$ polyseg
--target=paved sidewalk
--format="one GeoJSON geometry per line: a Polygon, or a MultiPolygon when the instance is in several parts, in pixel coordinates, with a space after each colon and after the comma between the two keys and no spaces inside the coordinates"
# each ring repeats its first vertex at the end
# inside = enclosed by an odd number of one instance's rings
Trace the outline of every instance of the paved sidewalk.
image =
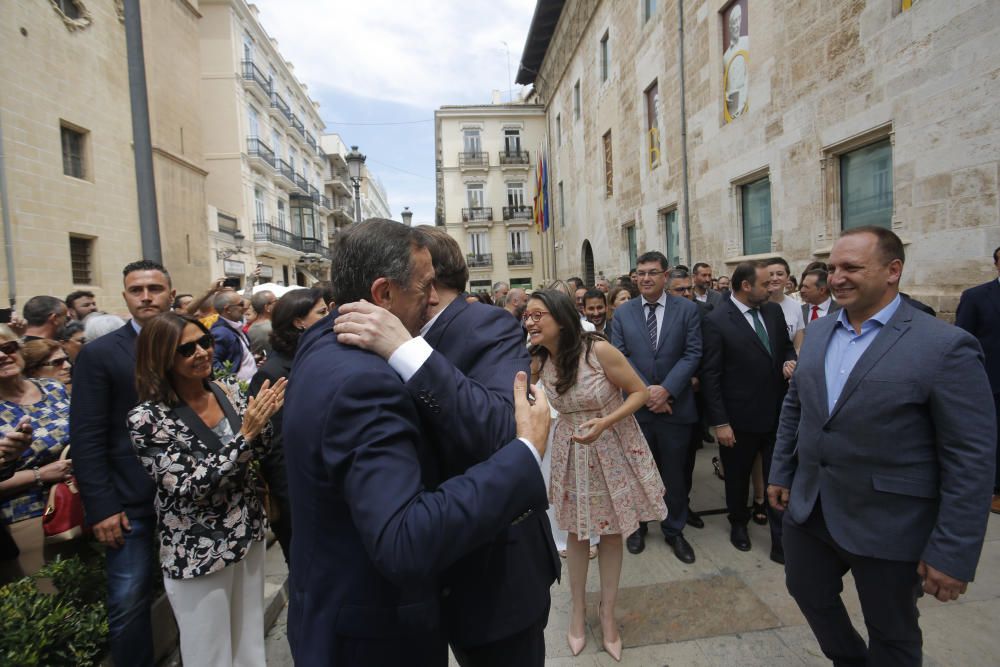
{"type": "MultiPolygon", "coordinates": [[[[625,553],[617,615],[625,647],[621,665],[687,667],[738,667],[800,665],[829,665],[784,585],[783,568],[769,561],[769,529],[751,524],[752,551],[738,552],[728,541],[728,523],[722,514],[705,517],[704,530],[685,529],[685,535],[696,551],[697,561],[689,566],[678,561],[656,531],[651,529],[645,552],[637,556],[625,553]]],[[[990,667],[1000,664],[1000,636],[992,614],[1000,614],[1000,516],[992,516],[976,580],[959,602],[945,604],[926,597],[920,601],[926,667],[990,667]]],[[[567,574],[552,588],[552,608],[546,633],[547,665],[580,667],[607,666],[616,664],[600,647],[595,601],[599,583],[596,559],[591,562],[588,580],[588,644],[581,655],[572,658],[565,641],[570,602],[567,574]]],[[[708,445],[698,453],[692,506],[697,510],[724,508],[723,483],[712,475],[711,458],[718,448],[708,445]]],[[[268,664],[272,666],[292,665],[285,637],[284,612],[268,636],[268,664]]],[[[845,579],[845,602],[861,632],[864,627],[852,580],[845,579]]]]}

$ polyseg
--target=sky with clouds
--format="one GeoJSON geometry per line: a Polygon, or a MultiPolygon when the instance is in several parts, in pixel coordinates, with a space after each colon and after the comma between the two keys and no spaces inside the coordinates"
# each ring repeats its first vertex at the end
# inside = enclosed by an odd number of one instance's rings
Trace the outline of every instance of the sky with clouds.
{"type": "MultiPolygon", "coordinates": [[[[433,223],[435,202],[433,110],[445,104],[489,104],[493,89],[501,90],[505,101],[517,68],[537,0],[256,0],[262,26],[278,41],[281,54],[294,65],[296,76],[307,85],[312,98],[319,102],[327,133],[338,133],[348,146],[355,144],[368,158],[367,164],[385,184],[394,219],[406,205],[414,212],[414,223],[433,223]]],[[[513,94],[516,98],[522,88],[513,83],[513,94]]]]}

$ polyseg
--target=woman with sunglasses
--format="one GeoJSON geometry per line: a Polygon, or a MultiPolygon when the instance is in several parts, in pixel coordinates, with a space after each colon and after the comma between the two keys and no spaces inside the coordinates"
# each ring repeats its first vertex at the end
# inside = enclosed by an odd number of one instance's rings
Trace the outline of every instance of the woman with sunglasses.
{"type": "MultiPolygon", "coordinates": [[[[41,524],[50,485],[70,479],[72,462],[58,458],[69,442],[70,401],[66,390],[60,382],[47,378],[28,378],[25,374],[25,361],[19,339],[9,328],[0,324],[0,434],[20,431],[31,435],[31,443],[17,461],[14,475],[0,483],[0,516],[9,529],[10,541],[0,536],[0,558],[11,561],[2,568],[2,579],[9,580],[35,571],[54,555],[53,549],[42,549],[43,535],[41,524]]],[[[10,464],[5,455],[0,467],[10,464]]]]}
{"type": "Polygon", "coordinates": [[[265,665],[263,621],[265,535],[267,528],[256,464],[266,453],[270,439],[267,422],[283,402],[285,380],[264,383],[256,397],[247,399],[233,380],[212,382],[213,339],[206,327],[194,317],[165,312],[144,325],[136,342],[136,382],[140,404],[129,412],[130,434],[139,459],[156,484],[155,504],[165,589],[179,627],[182,660],[186,666],[265,665]]]}
{"type": "Polygon", "coordinates": [[[574,656],[580,654],[586,642],[585,605],[589,536],[599,534],[600,605],[598,611],[604,648],[615,661],[621,660],[622,642],[614,615],[623,557],[623,536],[635,532],[641,521],[660,520],[666,516],[663,485],[649,448],[633,415],[649,397],[644,383],[621,352],[596,333],[584,332],[573,300],[562,291],[544,290],[531,294],[524,316],[531,346],[533,382],[540,380],[547,397],[560,414],[552,429],[550,498],[559,526],[568,532],[568,561],[572,606],[567,641],[574,656]]]}
{"type": "Polygon", "coordinates": [[[48,378],[62,383],[68,393],[71,393],[72,374],[71,374],[72,364],[68,354],[60,343],[47,339],[34,339],[23,344],[22,353],[25,364],[24,374],[30,378],[48,378]]]}

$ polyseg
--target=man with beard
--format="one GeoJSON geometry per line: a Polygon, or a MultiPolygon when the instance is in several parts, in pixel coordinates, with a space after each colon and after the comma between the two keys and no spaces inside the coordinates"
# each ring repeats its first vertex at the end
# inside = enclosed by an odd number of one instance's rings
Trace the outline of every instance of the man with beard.
{"type": "Polygon", "coordinates": [[[584,296],[584,313],[588,321],[595,326],[595,332],[605,335],[609,335],[610,331],[605,331],[607,320],[607,298],[605,293],[601,290],[597,288],[587,290],[584,296]]]}

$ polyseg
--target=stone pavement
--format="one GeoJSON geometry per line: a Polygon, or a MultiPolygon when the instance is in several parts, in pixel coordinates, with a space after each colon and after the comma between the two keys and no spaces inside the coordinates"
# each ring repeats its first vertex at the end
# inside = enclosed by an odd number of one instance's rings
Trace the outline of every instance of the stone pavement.
{"type": "MultiPolygon", "coordinates": [[[[768,527],[751,524],[752,551],[738,552],[728,541],[728,521],[723,514],[706,516],[704,530],[686,529],[685,534],[697,553],[697,561],[689,566],[679,562],[652,526],[645,551],[637,557],[626,552],[617,613],[625,648],[621,665],[661,667],[736,667],[802,665],[829,665],[784,585],[782,567],[770,562],[768,527]]],[[[1000,516],[991,516],[987,537],[975,582],[959,601],[945,604],[926,597],[920,600],[926,667],[986,667],[1000,665],[1000,637],[993,614],[1000,616],[1000,516]]],[[[578,657],[572,657],[566,644],[570,602],[567,574],[552,588],[552,608],[546,633],[547,665],[581,667],[617,665],[600,647],[597,613],[598,572],[596,559],[591,562],[588,580],[588,645],[578,657]]],[[[711,458],[718,448],[707,445],[698,455],[692,505],[697,511],[724,508],[723,483],[712,475],[711,458]]],[[[292,664],[285,637],[285,612],[267,636],[268,665],[279,667],[292,664]]],[[[845,602],[860,631],[865,632],[853,581],[845,579],[845,602]]]]}

